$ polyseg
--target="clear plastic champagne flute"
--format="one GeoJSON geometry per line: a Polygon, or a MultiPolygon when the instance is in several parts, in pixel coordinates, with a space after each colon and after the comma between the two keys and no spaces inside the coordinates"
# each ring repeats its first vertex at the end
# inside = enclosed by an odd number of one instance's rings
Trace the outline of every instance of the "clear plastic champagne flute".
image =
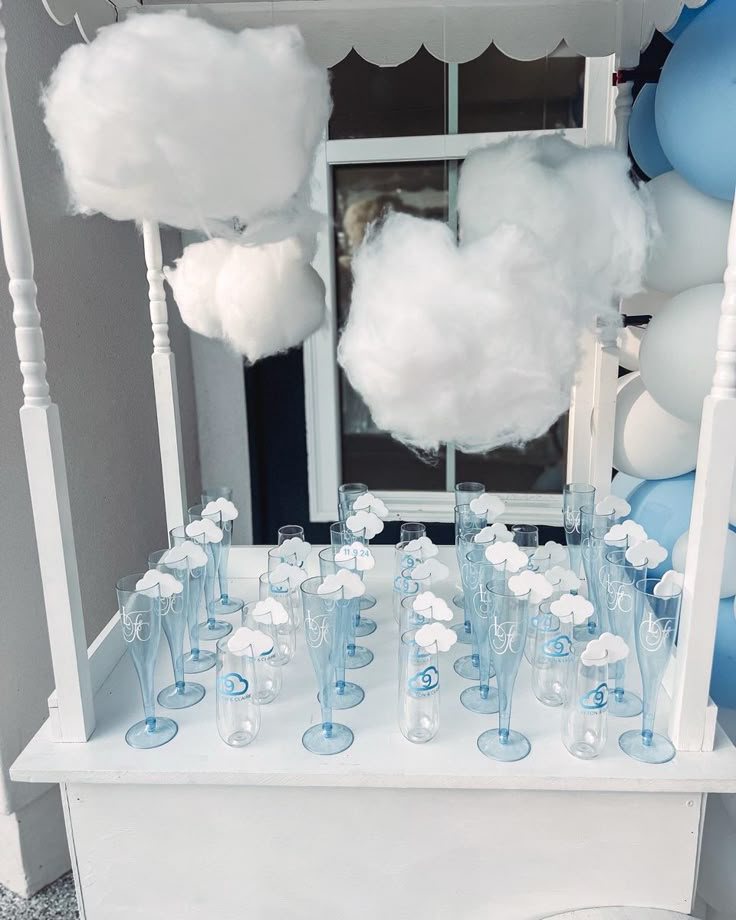
{"type": "Polygon", "coordinates": [[[182,550],[187,556],[188,568],[187,618],[190,649],[184,656],[184,673],[202,673],[216,666],[216,653],[200,649],[199,628],[199,613],[204,587],[208,557],[203,547],[187,538],[184,526],[172,528],[169,535],[171,547],[182,550]]]}
{"type": "Polygon", "coordinates": [[[580,512],[582,507],[595,505],[596,489],[592,484],[572,482],[565,485],[563,493],[563,520],[570,562],[570,567],[577,576],[581,576],[581,517],[580,512]]]}

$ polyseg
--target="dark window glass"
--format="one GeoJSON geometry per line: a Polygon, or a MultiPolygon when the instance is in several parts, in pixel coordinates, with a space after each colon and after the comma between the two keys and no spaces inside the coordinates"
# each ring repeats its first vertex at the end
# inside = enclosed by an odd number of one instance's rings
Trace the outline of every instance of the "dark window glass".
{"type": "MultiPolygon", "coordinates": [[[[335,167],[333,172],[338,326],[344,325],[349,308],[351,292],[351,258],[363,238],[367,226],[387,210],[401,211],[424,217],[447,220],[447,165],[443,162],[427,163],[385,164],[335,167]]],[[[366,481],[376,490],[445,490],[444,451],[427,463],[386,433],[377,429],[368,409],[340,370],[340,389],[342,440],[342,481],[366,481]]]]}
{"type": "Polygon", "coordinates": [[[446,124],[446,80],[447,66],[422,48],[413,58],[396,67],[381,67],[366,61],[353,51],[331,69],[332,79],[333,111],[329,126],[329,135],[331,139],[444,134],[446,124]]]}
{"type": "Polygon", "coordinates": [[[501,131],[546,130],[581,127],[583,119],[583,106],[585,59],[578,56],[554,56],[532,61],[517,61],[505,56],[492,44],[480,57],[459,66],[459,90],[458,129],[460,133],[473,133],[501,131]]]}

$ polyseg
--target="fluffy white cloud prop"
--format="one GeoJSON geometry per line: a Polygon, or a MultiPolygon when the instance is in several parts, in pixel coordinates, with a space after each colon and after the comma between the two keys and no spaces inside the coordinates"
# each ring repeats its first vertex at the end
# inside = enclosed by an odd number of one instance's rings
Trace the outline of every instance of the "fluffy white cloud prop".
{"type": "Polygon", "coordinates": [[[505,222],[516,224],[535,234],[550,256],[569,267],[575,282],[581,319],[618,312],[613,298],[639,292],[650,245],[656,232],[656,217],[647,191],[631,182],[629,157],[613,148],[582,148],[557,135],[533,138],[514,138],[470,152],[461,170],[458,193],[461,236],[465,244],[488,235],[505,222]]]}
{"type": "Polygon", "coordinates": [[[266,217],[293,204],[310,172],[313,157],[327,121],[331,107],[327,72],[309,61],[299,29],[290,26],[230,32],[179,12],[137,15],[100,30],[92,44],[75,44],[63,54],[44,95],[45,122],[61,158],[74,209],[83,213],[101,212],[116,220],[154,220],[184,229],[198,229],[216,233],[236,217],[241,224],[266,217]]]}
{"type": "Polygon", "coordinates": [[[325,312],[325,291],[323,282],[315,270],[307,263],[301,242],[294,238],[258,246],[248,246],[224,239],[215,239],[187,246],[174,268],[165,270],[166,279],[171,286],[183,320],[192,330],[209,337],[221,338],[252,363],[264,357],[284,351],[299,344],[321,326],[325,312]]]}
{"type": "Polygon", "coordinates": [[[521,444],[543,434],[568,406],[577,360],[578,329],[571,280],[541,250],[533,235],[507,224],[486,237],[459,248],[445,224],[393,213],[365,242],[354,259],[354,287],[349,318],[337,355],[351,382],[367,404],[377,425],[405,442],[424,449],[436,449],[442,442],[453,441],[464,451],[485,451],[503,444],[521,444]]]}

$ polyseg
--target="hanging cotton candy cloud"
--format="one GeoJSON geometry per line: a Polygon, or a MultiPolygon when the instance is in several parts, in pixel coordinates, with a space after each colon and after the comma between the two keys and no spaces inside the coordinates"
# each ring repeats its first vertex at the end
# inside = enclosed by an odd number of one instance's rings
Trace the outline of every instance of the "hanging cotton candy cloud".
{"type": "Polygon", "coordinates": [[[619,309],[614,299],[641,291],[643,273],[651,243],[656,233],[656,222],[647,191],[630,180],[630,161],[624,153],[611,148],[583,148],[556,136],[514,138],[470,152],[463,165],[457,194],[462,241],[466,244],[487,236],[507,221],[533,232],[550,257],[568,267],[577,292],[579,321],[585,324],[606,313],[615,316],[619,309]]]}
{"type": "Polygon", "coordinates": [[[76,44],[64,53],[44,93],[45,122],[62,161],[74,209],[82,213],[100,212],[116,220],[153,220],[184,229],[204,230],[216,234],[236,218],[243,225],[259,219],[268,224],[274,212],[289,208],[300,198],[331,109],[327,71],[309,61],[299,29],[289,26],[230,32],[175,11],[158,14],[132,15],[120,23],[101,29],[92,44],[76,44]]]}
{"type": "Polygon", "coordinates": [[[436,449],[443,442],[454,441],[462,450],[480,452],[505,444],[522,444],[544,433],[568,407],[577,361],[578,331],[570,279],[546,256],[533,236],[518,227],[502,226],[487,237],[459,248],[446,224],[393,213],[364,243],[353,262],[354,284],[350,315],[339,346],[338,358],[352,384],[367,404],[377,425],[405,442],[423,449],[436,449]]]}
{"type": "Polygon", "coordinates": [[[166,269],[165,276],[172,289],[183,320],[193,330],[209,337],[220,338],[253,363],[261,358],[282,352],[301,343],[321,326],[325,312],[325,289],[321,278],[307,261],[301,241],[293,238],[257,246],[242,245],[231,240],[215,239],[187,246],[174,268],[166,269]]]}

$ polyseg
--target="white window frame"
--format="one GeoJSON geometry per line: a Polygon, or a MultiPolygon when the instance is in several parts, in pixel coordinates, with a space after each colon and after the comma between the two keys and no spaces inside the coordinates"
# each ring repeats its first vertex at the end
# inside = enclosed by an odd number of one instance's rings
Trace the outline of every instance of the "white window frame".
{"type": "MultiPolygon", "coordinates": [[[[514,136],[563,133],[568,140],[586,146],[612,143],[614,135],[614,114],[615,91],[611,83],[616,61],[612,56],[586,60],[583,128],[560,131],[499,132],[402,137],[326,140],[318,153],[313,179],[313,206],[323,214],[333,213],[332,167],[338,165],[443,160],[461,161],[472,149],[514,136]]],[[[341,478],[341,447],[339,379],[336,357],[336,293],[334,235],[330,228],[322,234],[314,265],[326,285],[328,321],[304,344],[305,400],[310,520],[318,522],[335,521],[337,513],[337,490],[341,478]]],[[[610,399],[605,399],[600,386],[602,351],[592,333],[584,342],[584,359],[572,394],[567,451],[567,479],[598,482],[596,464],[606,451],[597,449],[597,444],[606,445],[613,427],[614,405],[610,399]]],[[[383,491],[379,493],[397,518],[449,523],[453,518],[453,491],[383,491]]],[[[557,494],[500,494],[507,506],[504,521],[558,526],[562,524],[561,496],[557,494]]]]}

